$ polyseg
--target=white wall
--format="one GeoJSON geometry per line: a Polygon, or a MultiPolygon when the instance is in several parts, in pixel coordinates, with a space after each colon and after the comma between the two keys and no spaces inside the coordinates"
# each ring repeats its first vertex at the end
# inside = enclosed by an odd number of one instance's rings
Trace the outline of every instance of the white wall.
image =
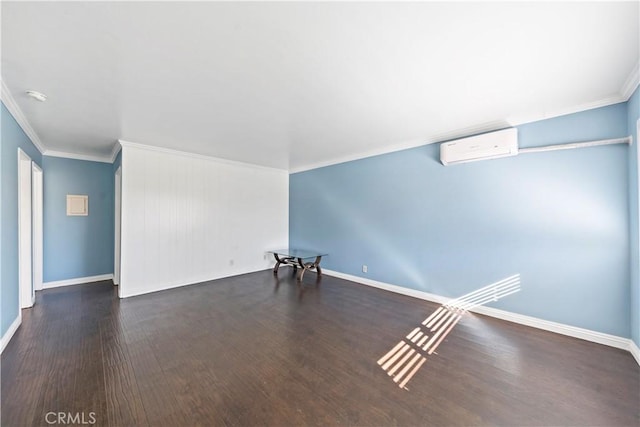
{"type": "Polygon", "coordinates": [[[126,297],[233,275],[265,269],[273,265],[272,257],[264,255],[266,250],[288,246],[288,172],[284,171],[149,147],[123,142],[122,165],[122,232],[120,297],[126,297]]]}

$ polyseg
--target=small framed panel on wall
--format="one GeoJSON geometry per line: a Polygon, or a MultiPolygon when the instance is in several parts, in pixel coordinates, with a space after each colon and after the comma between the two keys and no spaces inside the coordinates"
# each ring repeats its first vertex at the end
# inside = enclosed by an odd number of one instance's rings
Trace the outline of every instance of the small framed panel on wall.
{"type": "Polygon", "coordinates": [[[67,195],[67,216],[88,216],[88,195],[67,195]]]}

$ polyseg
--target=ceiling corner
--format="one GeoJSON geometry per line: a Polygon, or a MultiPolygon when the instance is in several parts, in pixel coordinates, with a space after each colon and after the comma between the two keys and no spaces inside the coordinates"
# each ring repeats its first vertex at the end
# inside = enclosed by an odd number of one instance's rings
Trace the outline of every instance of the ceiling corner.
{"type": "Polygon", "coordinates": [[[35,131],[18,105],[5,83],[4,79],[0,78],[1,89],[0,93],[2,101],[19,125],[30,139],[39,152],[44,155],[47,149],[35,131]]]}
{"type": "Polygon", "coordinates": [[[620,93],[626,101],[631,97],[636,89],[640,83],[640,58],[636,63],[621,89],[620,93]]]}

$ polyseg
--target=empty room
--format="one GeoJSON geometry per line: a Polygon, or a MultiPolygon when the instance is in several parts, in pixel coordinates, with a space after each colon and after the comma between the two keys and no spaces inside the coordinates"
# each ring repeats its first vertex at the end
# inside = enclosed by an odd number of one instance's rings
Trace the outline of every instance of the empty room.
{"type": "Polygon", "coordinates": [[[640,181],[638,135],[640,124],[640,1],[541,2],[237,2],[1,1],[0,422],[2,426],[94,425],[99,426],[334,426],[640,426],[640,181]]]}

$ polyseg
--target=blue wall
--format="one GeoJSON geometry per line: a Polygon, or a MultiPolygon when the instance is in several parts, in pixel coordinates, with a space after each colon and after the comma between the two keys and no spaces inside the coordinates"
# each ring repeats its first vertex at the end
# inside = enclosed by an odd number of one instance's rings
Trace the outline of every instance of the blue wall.
{"type": "Polygon", "coordinates": [[[112,164],[44,156],[44,269],[43,273],[45,282],[55,281],[113,273],[114,255],[114,184],[112,164]],[[80,194],[89,196],[89,216],[66,216],[66,194],[80,194]]]}
{"type": "MultiPolygon", "coordinates": [[[[439,161],[439,145],[429,145],[290,175],[290,246],[322,249],[330,254],[322,264],[328,269],[454,298],[514,273],[521,273],[524,290],[492,305],[509,311],[625,337],[630,337],[630,313],[628,167],[629,147],[620,145],[522,155],[516,157],[443,167],[439,161]],[[368,274],[362,274],[362,264],[368,265],[368,274]]],[[[519,140],[521,148],[550,144],[627,136],[627,103],[610,106],[519,126],[519,140]]]]}
{"type": "Polygon", "coordinates": [[[2,337],[18,316],[19,295],[18,272],[18,180],[17,149],[21,148],[34,161],[42,167],[42,157],[40,153],[3,104],[0,113],[0,145],[2,169],[1,182],[1,247],[1,260],[0,311],[1,331],[2,337]]]}
{"type": "Polygon", "coordinates": [[[629,194],[630,206],[630,220],[631,252],[630,256],[631,274],[631,282],[630,305],[631,314],[630,318],[631,328],[631,337],[636,344],[640,347],[640,253],[639,223],[640,213],[638,207],[638,145],[637,122],[640,117],[640,89],[637,87],[634,93],[629,100],[627,104],[627,110],[628,134],[633,135],[633,143],[630,149],[629,162],[629,182],[630,190],[629,194]]]}

